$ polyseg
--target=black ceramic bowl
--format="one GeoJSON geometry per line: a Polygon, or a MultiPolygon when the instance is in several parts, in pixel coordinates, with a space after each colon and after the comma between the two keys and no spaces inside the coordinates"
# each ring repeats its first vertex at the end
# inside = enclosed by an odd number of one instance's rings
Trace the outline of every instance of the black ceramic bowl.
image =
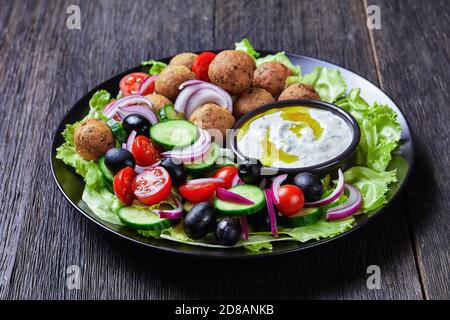
{"type": "MultiPolygon", "coordinates": [[[[294,99],[292,100],[278,101],[261,106],[249,112],[239,119],[233,128],[233,132],[237,133],[240,128],[250,119],[255,116],[271,109],[293,106],[303,106],[325,110],[329,111],[338,116],[346,122],[352,131],[352,140],[350,145],[339,155],[327,161],[313,166],[293,168],[284,168],[264,167],[263,173],[267,175],[280,174],[286,173],[290,175],[294,175],[300,172],[312,172],[322,177],[328,174],[335,176],[338,169],[344,170],[354,165],[354,157],[357,146],[360,140],[360,129],[358,123],[351,114],[339,107],[333,104],[321,101],[305,99],[294,99]]],[[[238,149],[236,133],[231,139],[231,146],[233,151],[239,160],[245,160],[246,156],[238,149]]]]}

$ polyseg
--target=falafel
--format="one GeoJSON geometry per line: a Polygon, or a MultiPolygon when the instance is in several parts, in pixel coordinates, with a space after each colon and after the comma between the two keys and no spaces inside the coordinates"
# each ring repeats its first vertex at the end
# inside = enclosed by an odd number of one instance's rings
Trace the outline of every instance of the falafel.
{"type": "Polygon", "coordinates": [[[274,97],[278,97],[285,87],[286,79],[292,72],[284,65],[278,62],[274,61],[270,61],[265,63],[260,66],[254,71],[253,78],[253,86],[262,88],[266,90],[274,97]]]}
{"type": "Polygon", "coordinates": [[[280,95],[278,98],[279,102],[280,100],[303,99],[308,99],[319,100],[321,99],[319,94],[314,88],[314,87],[308,84],[298,83],[294,83],[286,88],[280,95]]]}
{"type": "Polygon", "coordinates": [[[212,103],[207,103],[200,107],[195,110],[190,117],[189,121],[203,129],[215,129],[220,130],[224,139],[226,136],[226,130],[232,128],[235,122],[233,115],[227,111],[227,109],[216,104],[212,103]]]}
{"type": "Polygon", "coordinates": [[[98,160],[98,158],[106,153],[106,151],[115,146],[115,139],[111,130],[107,124],[99,119],[90,118],[82,121],[76,128],[74,134],[74,141],[76,150],[85,160],[98,160]]]}
{"type": "Polygon", "coordinates": [[[164,96],[156,93],[153,93],[145,96],[152,104],[152,110],[155,112],[159,112],[159,110],[167,104],[173,104],[171,100],[164,96]]]}
{"type": "Polygon", "coordinates": [[[189,52],[185,52],[176,55],[170,60],[169,65],[176,66],[174,65],[179,65],[187,67],[189,69],[193,68],[192,67],[192,64],[194,60],[198,55],[194,53],[189,52]]]}
{"type": "Polygon", "coordinates": [[[244,92],[243,92],[235,102],[233,108],[233,114],[236,119],[238,119],[245,114],[265,104],[275,101],[274,97],[266,90],[262,88],[255,87],[251,87],[244,92]]]}
{"type": "Polygon", "coordinates": [[[179,86],[186,81],[195,79],[195,74],[191,70],[184,66],[180,65],[172,65],[167,67],[161,72],[159,76],[155,81],[155,92],[166,97],[170,100],[174,101],[179,93],[179,86]]]}
{"type": "Polygon", "coordinates": [[[242,93],[252,85],[253,73],[256,68],[255,62],[246,52],[231,50],[226,50],[221,52],[214,58],[209,67],[208,75],[212,83],[217,85],[233,95],[242,93]]]}

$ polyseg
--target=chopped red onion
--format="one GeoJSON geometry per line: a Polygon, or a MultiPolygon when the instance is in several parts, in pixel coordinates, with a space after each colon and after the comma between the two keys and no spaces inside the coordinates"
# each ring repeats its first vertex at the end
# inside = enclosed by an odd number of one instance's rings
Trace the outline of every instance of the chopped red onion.
{"type": "Polygon", "coordinates": [[[154,212],[158,214],[161,218],[172,219],[179,219],[183,217],[183,208],[181,200],[179,196],[173,193],[172,194],[177,206],[175,209],[169,210],[153,209],[154,212]]]}
{"type": "Polygon", "coordinates": [[[130,106],[125,106],[118,109],[117,113],[121,119],[123,119],[127,116],[133,114],[138,114],[142,116],[148,120],[152,125],[158,122],[158,121],[157,117],[152,110],[145,106],[135,105],[128,105],[130,106]]]}
{"type": "Polygon", "coordinates": [[[160,75],[154,75],[147,78],[142,82],[137,94],[139,95],[143,95],[143,94],[151,85],[158,77],[160,75]]]}
{"type": "Polygon", "coordinates": [[[232,186],[234,186],[238,185],[243,184],[243,182],[240,178],[238,174],[236,174],[232,181],[232,186]]]}
{"type": "Polygon", "coordinates": [[[127,140],[126,144],[126,148],[130,153],[131,151],[132,146],[137,134],[136,131],[133,130],[130,134],[127,140]]]}
{"type": "Polygon", "coordinates": [[[244,215],[240,217],[240,221],[242,230],[242,237],[244,240],[248,240],[249,238],[249,231],[247,217],[244,215]]]}
{"type": "Polygon", "coordinates": [[[303,206],[307,208],[312,207],[317,207],[325,205],[330,203],[334,201],[339,198],[340,195],[344,192],[345,184],[344,176],[341,170],[340,168],[338,171],[338,182],[335,189],[330,195],[323,199],[313,202],[305,202],[303,206]]]}
{"type": "Polygon", "coordinates": [[[346,218],[354,214],[361,208],[363,199],[361,194],[359,190],[354,186],[349,184],[345,184],[345,188],[349,193],[347,201],[335,207],[328,209],[326,213],[326,221],[338,220],[346,218]]]}
{"type": "Polygon", "coordinates": [[[274,199],[274,204],[279,204],[280,199],[279,198],[279,189],[282,182],[287,178],[287,174],[283,174],[276,177],[272,178],[272,182],[271,189],[274,199]]]}
{"type": "Polygon", "coordinates": [[[269,219],[271,227],[271,233],[276,237],[278,237],[278,233],[276,217],[272,196],[272,192],[270,189],[266,189],[265,191],[264,189],[265,195],[267,208],[269,216],[269,219]]]}
{"type": "Polygon", "coordinates": [[[229,202],[234,202],[232,203],[251,205],[255,202],[243,196],[229,190],[222,188],[218,187],[216,191],[216,197],[221,200],[229,202]]]}
{"type": "Polygon", "coordinates": [[[104,110],[103,109],[103,113],[106,117],[111,118],[118,111],[123,107],[133,105],[144,105],[148,107],[150,109],[152,108],[152,104],[148,99],[143,96],[137,95],[130,95],[121,98],[115,101],[111,104],[106,106],[104,110]]]}
{"type": "Polygon", "coordinates": [[[223,179],[219,178],[199,178],[201,179],[188,180],[186,183],[186,185],[194,185],[206,183],[218,183],[223,182],[223,179]]]}

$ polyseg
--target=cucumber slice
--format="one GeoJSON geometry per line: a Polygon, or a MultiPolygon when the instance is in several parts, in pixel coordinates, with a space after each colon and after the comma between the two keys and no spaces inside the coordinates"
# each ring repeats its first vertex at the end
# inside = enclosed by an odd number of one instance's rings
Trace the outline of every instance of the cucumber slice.
{"type": "Polygon", "coordinates": [[[103,156],[99,158],[98,163],[99,168],[104,178],[106,187],[110,192],[114,193],[112,183],[113,185],[114,176],[110,170],[106,167],[105,162],[104,156],[103,156]]]}
{"type": "Polygon", "coordinates": [[[285,220],[289,226],[294,227],[299,227],[309,225],[314,223],[318,220],[319,220],[322,214],[322,208],[318,207],[319,208],[307,208],[301,209],[298,213],[294,215],[289,217],[285,220]]]}
{"type": "Polygon", "coordinates": [[[150,136],[152,140],[159,144],[168,149],[172,149],[176,147],[182,147],[190,145],[197,139],[197,127],[191,123],[185,120],[169,120],[164,122],[160,122],[154,125],[150,129],[150,136]]]}
{"type": "Polygon", "coordinates": [[[161,108],[158,114],[161,121],[173,120],[182,119],[184,118],[182,114],[178,113],[174,110],[174,106],[171,104],[167,104],[162,108],[161,108]]]}
{"type": "Polygon", "coordinates": [[[252,185],[238,185],[229,189],[229,190],[245,197],[253,201],[255,203],[251,205],[241,204],[235,203],[221,200],[216,198],[214,201],[214,204],[220,216],[221,215],[232,215],[230,216],[239,215],[248,215],[253,214],[264,208],[265,204],[265,196],[263,192],[259,187],[252,185]]]}
{"type": "Polygon", "coordinates": [[[121,208],[118,212],[119,218],[123,224],[129,227],[140,230],[163,230],[168,228],[172,225],[170,219],[161,218],[147,207],[142,207],[128,206],[121,208]]]}
{"type": "Polygon", "coordinates": [[[194,162],[190,164],[185,164],[186,167],[189,172],[194,173],[198,173],[199,171],[203,171],[210,168],[214,165],[216,160],[218,156],[219,147],[216,143],[212,143],[210,148],[205,156],[201,160],[201,161],[194,162]]]}
{"type": "Polygon", "coordinates": [[[122,128],[121,124],[114,119],[113,118],[109,118],[106,123],[110,128],[112,132],[115,137],[120,143],[124,143],[127,139],[128,136],[124,129],[122,128]]]}

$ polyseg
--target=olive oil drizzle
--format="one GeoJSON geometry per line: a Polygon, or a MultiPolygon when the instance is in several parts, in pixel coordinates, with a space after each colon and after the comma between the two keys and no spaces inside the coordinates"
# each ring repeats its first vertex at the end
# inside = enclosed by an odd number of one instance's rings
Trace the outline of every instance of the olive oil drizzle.
{"type": "MultiPolygon", "coordinates": [[[[236,136],[238,141],[248,132],[250,124],[257,119],[261,118],[269,114],[280,112],[280,117],[286,121],[295,122],[289,128],[290,131],[294,133],[297,137],[301,138],[301,130],[308,127],[312,129],[314,134],[315,139],[319,139],[323,133],[323,129],[320,125],[318,121],[311,117],[309,110],[309,107],[299,106],[295,106],[293,107],[275,108],[255,116],[248,120],[240,129],[236,136]]],[[[263,165],[272,166],[275,161],[281,161],[285,163],[292,163],[300,160],[299,156],[290,154],[277,148],[270,140],[270,129],[267,129],[264,138],[261,142],[261,145],[263,149],[263,155],[260,160],[263,165]]]]}

